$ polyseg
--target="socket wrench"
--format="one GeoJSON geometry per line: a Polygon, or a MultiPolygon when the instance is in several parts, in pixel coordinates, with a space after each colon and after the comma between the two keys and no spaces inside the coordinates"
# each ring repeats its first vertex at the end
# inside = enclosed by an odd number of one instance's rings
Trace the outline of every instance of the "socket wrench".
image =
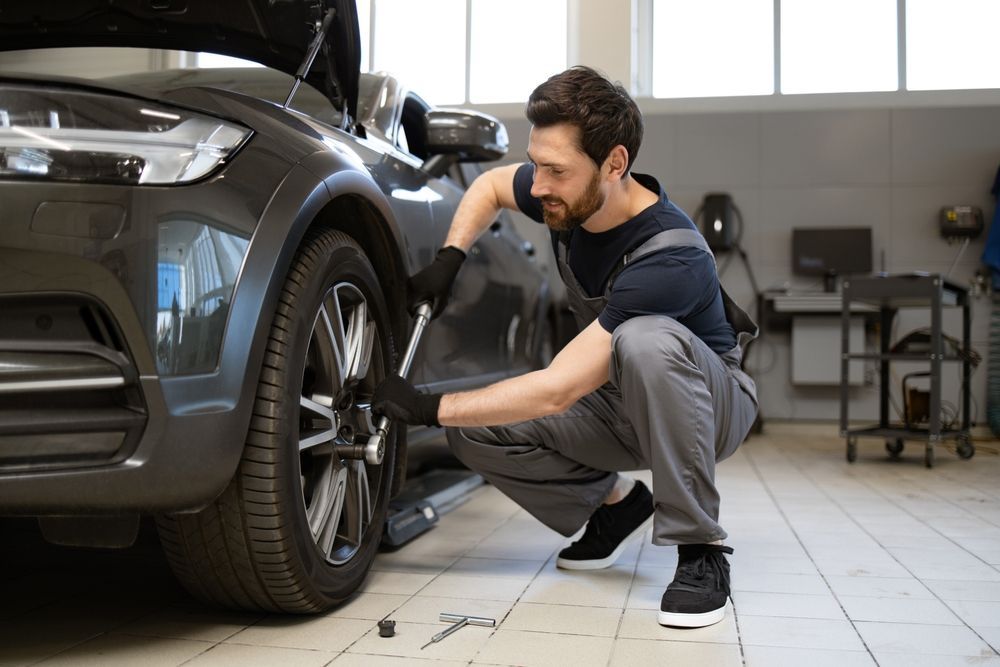
{"type": "MultiPolygon", "coordinates": [[[[432,311],[430,303],[425,302],[419,305],[416,312],[414,326],[407,347],[398,367],[398,375],[405,379],[410,369],[416,350],[425,328],[430,320],[432,311]]],[[[375,433],[370,436],[364,448],[364,455],[366,462],[372,465],[380,465],[384,457],[385,442],[390,424],[388,417],[382,416],[377,424],[375,433]]]]}

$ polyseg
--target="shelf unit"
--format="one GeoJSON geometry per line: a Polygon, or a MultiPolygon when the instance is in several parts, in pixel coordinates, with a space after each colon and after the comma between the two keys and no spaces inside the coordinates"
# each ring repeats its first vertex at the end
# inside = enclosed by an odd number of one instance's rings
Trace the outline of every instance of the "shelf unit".
{"type": "Polygon", "coordinates": [[[925,442],[925,465],[932,468],[935,462],[935,447],[943,440],[955,439],[958,453],[961,458],[971,458],[975,451],[970,435],[970,386],[971,364],[969,354],[947,354],[942,329],[942,312],[944,307],[958,307],[962,309],[962,350],[969,351],[971,346],[970,333],[971,316],[968,289],[937,274],[920,273],[856,278],[843,281],[841,321],[842,325],[840,432],[846,440],[848,462],[856,461],[858,437],[882,438],[891,457],[899,456],[907,439],[925,442]],[[930,365],[929,420],[926,428],[891,422],[889,414],[890,364],[895,361],[925,361],[930,365]],[[856,429],[848,429],[848,363],[852,358],[878,361],[880,383],[878,424],[856,429]],[[900,308],[928,308],[931,318],[929,350],[925,353],[891,353],[891,324],[900,308]],[[878,353],[850,353],[848,336],[851,305],[854,301],[877,307],[880,326],[880,344],[878,353]],[[949,429],[941,428],[941,379],[942,363],[957,362],[962,364],[961,427],[949,429]]]}

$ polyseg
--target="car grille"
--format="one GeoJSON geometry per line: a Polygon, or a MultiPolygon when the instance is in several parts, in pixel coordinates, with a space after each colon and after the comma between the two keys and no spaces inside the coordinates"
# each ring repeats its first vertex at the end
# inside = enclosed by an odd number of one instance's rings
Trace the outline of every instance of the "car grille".
{"type": "Polygon", "coordinates": [[[35,294],[0,298],[0,418],[0,470],[74,467],[114,461],[127,456],[135,447],[148,419],[136,369],[115,322],[101,304],[81,295],[35,294]]]}

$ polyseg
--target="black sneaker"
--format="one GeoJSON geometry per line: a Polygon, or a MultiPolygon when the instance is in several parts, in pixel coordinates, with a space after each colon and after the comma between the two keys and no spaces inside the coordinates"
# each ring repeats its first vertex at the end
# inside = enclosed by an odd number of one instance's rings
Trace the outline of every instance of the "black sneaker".
{"type": "Polygon", "coordinates": [[[734,553],[731,547],[701,544],[697,545],[678,545],[678,563],[674,579],[668,586],[662,598],[658,621],[661,625],[683,627],[703,627],[719,622],[724,618],[726,602],[730,595],[730,580],[729,565],[725,555],[734,553]]]}
{"type": "Polygon", "coordinates": [[[628,495],[618,503],[600,506],[592,515],[581,538],[559,552],[556,564],[558,568],[578,570],[604,569],[613,565],[631,539],[641,536],[651,524],[654,510],[652,495],[644,484],[637,480],[628,495]]]}

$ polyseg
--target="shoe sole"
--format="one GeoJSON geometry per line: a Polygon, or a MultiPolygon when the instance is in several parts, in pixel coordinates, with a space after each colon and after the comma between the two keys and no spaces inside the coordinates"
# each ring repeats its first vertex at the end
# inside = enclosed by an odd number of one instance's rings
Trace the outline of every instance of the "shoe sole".
{"type": "Polygon", "coordinates": [[[644,522],[631,533],[623,539],[616,549],[608,556],[602,559],[580,560],[557,558],[556,565],[559,569],[576,570],[589,570],[604,569],[613,565],[620,556],[631,541],[641,536],[646,530],[652,526],[653,516],[651,515],[644,522]]]}
{"type": "Polygon", "coordinates": [[[665,626],[691,628],[705,627],[720,622],[725,616],[725,607],[723,606],[716,610],[700,613],[683,613],[659,611],[658,616],[658,624],[665,626]]]}

